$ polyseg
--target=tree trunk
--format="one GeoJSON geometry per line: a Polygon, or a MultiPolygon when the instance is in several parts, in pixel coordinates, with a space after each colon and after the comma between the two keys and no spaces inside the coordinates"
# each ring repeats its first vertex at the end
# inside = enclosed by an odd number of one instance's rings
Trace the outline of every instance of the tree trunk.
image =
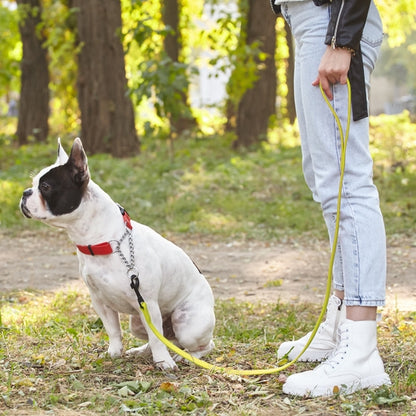
{"type": "MultiPolygon", "coordinates": [[[[238,68],[234,65],[226,86],[227,95],[224,110],[226,120],[224,127],[225,132],[235,132],[237,123],[238,101],[235,95],[236,92],[233,86],[235,83],[235,78],[238,78],[238,68]]],[[[246,45],[246,38],[248,14],[248,3],[244,0],[238,0],[237,3],[239,12],[241,16],[239,27],[239,32],[237,36],[237,42],[236,51],[246,45]]]]}
{"type": "Polygon", "coordinates": [[[18,125],[16,134],[20,145],[28,143],[28,136],[34,136],[37,141],[43,141],[47,138],[48,132],[49,100],[49,79],[47,55],[47,51],[42,45],[45,40],[42,34],[37,34],[37,26],[41,20],[41,8],[39,0],[18,0],[17,3],[25,12],[24,17],[19,25],[23,48],[23,54],[21,64],[21,87],[19,103],[18,125]]]}
{"type": "Polygon", "coordinates": [[[290,28],[285,20],[286,40],[289,52],[287,69],[286,70],[286,79],[288,88],[287,103],[287,112],[290,123],[293,124],[296,118],[296,113],[294,95],[294,53],[293,39],[290,28]]]}
{"type": "Polygon", "coordinates": [[[247,28],[247,44],[249,45],[255,41],[259,41],[262,52],[266,53],[267,57],[258,73],[258,79],[253,86],[245,92],[239,104],[237,118],[237,140],[233,143],[233,147],[237,147],[242,146],[247,147],[266,138],[270,116],[275,113],[276,94],[277,82],[276,69],[274,57],[276,45],[276,28],[275,30],[276,17],[270,11],[268,2],[256,0],[249,0],[249,8],[247,28]]]}
{"type": "MultiPolygon", "coordinates": [[[[164,50],[172,62],[179,62],[180,52],[181,47],[179,22],[180,8],[178,0],[169,0],[162,2],[162,15],[163,23],[171,29],[164,39],[164,50]]],[[[188,91],[182,91],[181,94],[182,107],[185,110],[178,115],[171,115],[170,119],[171,129],[175,132],[179,134],[196,126],[196,121],[192,114],[188,99],[188,91]]]]}
{"type": "Polygon", "coordinates": [[[120,38],[121,23],[121,8],[119,0],[73,0],[72,5],[79,8],[77,16],[78,36],[82,46],[78,59],[78,73],[77,84],[79,105],[81,113],[81,133],[84,146],[89,153],[109,153],[117,157],[125,157],[137,154],[140,150],[140,143],[135,130],[133,105],[127,94],[127,82],[125,72],[124,52],[120,38]]]}

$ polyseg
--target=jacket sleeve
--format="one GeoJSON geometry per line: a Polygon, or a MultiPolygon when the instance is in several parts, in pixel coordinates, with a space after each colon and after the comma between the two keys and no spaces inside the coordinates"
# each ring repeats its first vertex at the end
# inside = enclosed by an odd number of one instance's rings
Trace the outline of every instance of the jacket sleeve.
{"type": "MultiPolygon", "coordinates": [[[[332,0],[330,5],[331,9],[331,15],[327,30],[327,34],[325,40],[325,44],[330,45],[334,48],[338,47],[351,49],[354,52],[352,57],[348,75],[351,85],[353,118],[355,122],[368,116],[368,110],[364,71],[360,43],[364,27],[366,22],[371,0],[332,0]]],[[[325,0],[320,3],[325,3],[325,0]]]]}
{"type": "Polygon", "coordinates": [[[331,3],[331,16],[325,41],[325,44],[335,47],[343,47],[358,51],[362,34],[366,21],[371,0],[333,0],[331,3]]]}

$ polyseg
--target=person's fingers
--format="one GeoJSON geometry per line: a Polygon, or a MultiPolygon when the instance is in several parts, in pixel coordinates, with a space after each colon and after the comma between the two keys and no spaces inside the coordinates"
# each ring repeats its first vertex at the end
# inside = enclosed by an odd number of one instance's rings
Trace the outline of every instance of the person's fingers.
{"type": "Polygon", "coordinates": [[[343,85],[347,83],[348,73],[343,73],[342,75],[341,73],[340,80],[340,84],[344,84],[343,85]]]}
{"type": "Polygon", "coordinates": [[[332,90],[331,86],[332,84],[326,77],[318,76],[316,80],[312,83],[312,85],[317,86],[320,84],[321,84],[323,91],[330,101],[331,100],[333,99],[332,90]]]}

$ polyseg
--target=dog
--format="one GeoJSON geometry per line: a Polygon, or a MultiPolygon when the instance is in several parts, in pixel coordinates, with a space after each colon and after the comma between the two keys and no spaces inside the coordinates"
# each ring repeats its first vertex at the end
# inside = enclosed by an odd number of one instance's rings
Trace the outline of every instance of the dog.
{"type": "Polygon", "coordinates": [[[215,324],[214,299],[210,285],[194,263],[183,250],[147,226],[131,220],[128,215],[110,196],[91,180],[87,158],[80,139],[75,138],[69,157],[58,139],[58,156],[55,164],[41,170],[33,179],[32,187],[25,190],[20,201],[20,209],[25,217],[39,220],[49,225],[64,229],[77,248],[80,274],[89,290],[93,307],[101,319],[109,338],[108,354],[112,357],[120,357],[123,352],[119,313],[130,314],[130,331],[140,339],[147,340],[146,345],[128,350],[126,354],[141,354],[151,352],[155,365],[162,370],[176,370],[179,356],[171,356],[167,348],[153,333],[145,321],[138,299],[139,295],[146,302],[151,320],[160,333],[198,359],[214,348],[213,333],[215,324]]]}

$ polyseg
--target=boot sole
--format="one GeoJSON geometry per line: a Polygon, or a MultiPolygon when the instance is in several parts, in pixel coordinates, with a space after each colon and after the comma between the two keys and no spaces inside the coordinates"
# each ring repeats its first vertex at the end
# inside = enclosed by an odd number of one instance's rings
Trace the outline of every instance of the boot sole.
{"type": "Polygon", "coordinates": [[[301,388],[297,388],[296,386],[287,386],[287,382],[283,387],[283,391],[285,394],[304,397],[328,397],[338,393],[351,394],[362,389],[373,388],[377,388],[383,385],[391,385],[390,377],[385,373],[379,375],[367,377],[356,382],[354,382],[349,385],[344,385],[318,386],[312,390],[305,390],[301,388]]]}

